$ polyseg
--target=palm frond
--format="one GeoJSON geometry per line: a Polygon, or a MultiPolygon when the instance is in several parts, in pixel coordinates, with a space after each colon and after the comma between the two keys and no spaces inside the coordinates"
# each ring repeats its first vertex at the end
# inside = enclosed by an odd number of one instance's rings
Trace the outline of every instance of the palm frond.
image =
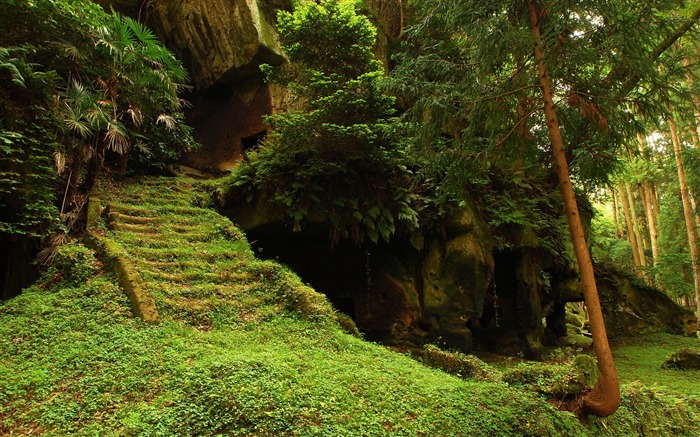
{"type": "Polygon", "coordinates": [[[143,115],[142,111],[138,108],[130,106],[127,110],[126,112],[129,116],[132,122],[135,126],[140,126],[143,121],[143,115]]]}
{"type": "Polygon", "coordinates": [[[130,144],[127,130],[121,122],[114,121],[108,122],[108,127],[104,137],[109,149],[120,155],[124,154],[128,151],[130,144]]]}
{"type": "Polygon", "coordinates": [[[134,35],[139,42],[144,45],[151,46],[159,45],[159,41],[156,35],[148,28],[144,25],[129,17],[123,17],[122,24],[128,28],[134,35]]]}
{"type": "Polygon", "coordinates": [[[9,62],[13,60],[11,59],[7,62],[0,63],[0,71],[3,70],[8,71],[11,77],[11,82],[15,85],[26,90],[26,86],[24,78],[21,73],[17,67],[13,62],[9,62]]]}
{"type": "Polygon", "coordinates": [[[174,130],[176,127],[176,119],[173,117],[169,115],[165,114],[160,114],[157,118],[156,123],[159,124],[164,124],[164,125],[167,130],[174,130]]]}
{"type": "Polygon", "coordinates": [[[57,172],[58,176],[62,174],[65,168],[66,160],[65,154],[57,150],[54,154],[54,159],[56,167],[57,172]]]}

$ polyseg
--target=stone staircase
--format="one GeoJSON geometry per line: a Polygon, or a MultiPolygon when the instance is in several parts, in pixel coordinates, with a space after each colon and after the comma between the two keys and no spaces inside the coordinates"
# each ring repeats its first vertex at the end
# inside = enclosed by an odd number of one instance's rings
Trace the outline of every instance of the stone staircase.
{"type": "Polygon", "coordinates": [[[276,263],[256,259],[243,233],[227,219],[213,210],[202,206],[209,197],[204,182],[191,179],[161,177],[140,179],[124,185],[104,189],[99,195],[104,206],[102,217],[108,229],[103,238],[113,242],[138,276],[145,293],[156,306],[158,319],[183,322],[201,329],[234,324],[257,323],[285,312],[291,312],[310,318],[334,318],[334,314],[325,297],[302,284],[294,274],[276,263]]]}

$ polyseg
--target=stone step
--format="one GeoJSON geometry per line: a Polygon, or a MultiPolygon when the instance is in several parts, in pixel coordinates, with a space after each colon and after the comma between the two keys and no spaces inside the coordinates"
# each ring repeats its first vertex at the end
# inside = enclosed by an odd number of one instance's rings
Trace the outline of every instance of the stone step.
{"type": "Polygon", "coordinates": [[[131,246],[123,242],[121,244],[128,249],[129,253],[137,258],[153,261],[170,261],[193,260],[202,260],[208,262],[237,259],[238,255],[230,251],[208,250],[195,247],[191,245],[172,248],[162,248],[131,246]]]}
{"type": "Polygon", "coordinates": [[[194,196],[187,193],[154,193],[151,191],[145,191],[143,192],[120,196],[120,202],[127,205],[134,205],[134,206],[142,204],[158,205],[163,204],[183,206],[191,206],[194,199],[194,196]]]}
{"type": "MultiPolygon", "coordinates": [[[[148,228],[143,230],[119,229],[119,226],[115,231],[115,235],[121,235],[130,234],[142,239],[153,240],[168,240],[177,242],[177,240],[189,242],[202,242],[212,240],[212,233],[179,231],[163,226],[161,229],[148,228]]],[[[191,230],[197,227],[189,227],[191,230]]]]}
{"type": "Polygon", "coordinates": [[[205,267],[213,271],[234,270],[240,266],[240,261],[236,259],[222,259],[224,260],[209,261],[207,264],[200,261],[178,260],[163,261],[161,260],[140,260],[135,263],[143,268],[154,270],[158,270],[166,272],[196,268],[198,267],[203,268],[205,267]]]}
{"type": "Polygon", "coordinates": [[[161,281],[157,282],[147,282],[149,288],[157,291],[164,296],[176,296],[190,298],[211,298],[224,299],[231,298],[242,292],[242,286],[235,284],[216,284],[212,283],[196,284],[191,285],[187,284],[165,283],[161,281]]]}
{"type": "Polygon", "coordinates": [[[226,271],[218,272],[183,272],[171,273],[158,270],[146,269],[141,269],[140,274],[148,281],[157,280],[173,283],[187,284],[196,283],[202,283],[206,282],[214,284],[220,284],[231,283],[235,281],[244,281],[249,278],[247,272],[230,272],[226,271]]]}
{"type": "Polygon", "coordinates": [[[117,212],[110,212],[108,215],[108,220],[111,222],[117,222],[121,223],[138,225],[155,224],[161,223],[164,220],[159,217],[139,216],[134,216],[117,212]]]}
{"type": "Polygon", "coordinates": [[[168,206],[160,207],[152,207],[140,205],[139,206],[120,203],[110,203],[110,212],[116,212],[125,215],[144,217],[152,217],[157,216],[164,219],[163,215],[190,216],[202,215],[202,208],[187,206],[179,206],[172,207],[168,206]]]}

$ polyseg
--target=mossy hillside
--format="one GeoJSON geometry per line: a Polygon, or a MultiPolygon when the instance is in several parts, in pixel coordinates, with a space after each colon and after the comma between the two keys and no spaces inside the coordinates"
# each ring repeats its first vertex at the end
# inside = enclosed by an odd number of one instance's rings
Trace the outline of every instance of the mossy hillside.
{"type": "MultiPolygon", "coordinates": [[[[89,256],[82,256],[91,273],[87,280],[75,282],[76,272],[66,275],[57,270],[20,296],[0,306],[0,434],[89,435],[143,435],[348,436],[403,435],[407,436],[518,435],[638,435],[659,428],[655,435],[692,435],[698,432],[700,405],[640,388],[624,394],[622,411],[612,418],[581,424],[572,414],[558,411],[542,396],[501,383],[463,380],[421,365],[410,358],[346,334],[334,320],[323,297],[303,286],[293,274],[273,263],[257,261],[240,234],[229,224],[203,209],[190,215],[198,215],[202,233],[218,224],[230,230],[235,239],[217,237],[205,242],[179,242],[173,232],[173,256],[164,248],[149,249],[155,262],[179,263],[186,267],[211,265],[211,271],[227,268],[235,274],[226,287],[203,280],[196,284],[149,280],[163,289],[157,297],[175,301],[174,307],[164,310],[161,324],[150,325],[131,314],[129,302],[113,276],[96,272],[89,256]],[[193,293],[190,301],[178,303],[183,288],[193,293]],[[183,310],[196,302],[203,304],[189,312],[183,310]],[[197,288],[221,291],[196,293],[197,288]],[[300,293],[283,293],[293,288],[300,293]]],[[[158,221],[173,205],[159,202],[157,193],[167,191],[165,186],[177,186],[184,199],[201,199],[194,181],[146,180],[100,195],[119,205],[123,194],[140,193],[134,201],[158,221]]],[[[134,263],[148,261],[135,244],[127,249],[134,263]]],[[[108,234],[127,248],[130,234],[116,230],[108,234]]]]}

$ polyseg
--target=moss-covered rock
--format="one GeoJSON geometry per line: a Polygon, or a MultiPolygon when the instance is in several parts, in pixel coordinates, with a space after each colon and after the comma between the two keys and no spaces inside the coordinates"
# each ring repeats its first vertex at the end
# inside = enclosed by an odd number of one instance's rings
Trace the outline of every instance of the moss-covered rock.
{"type": "Polygon", "coordinates": [[[479,319],[482,314],[485,294],[490,284],[494,269],[494,262],[491,253],[477,233],[466,233],[454,237],[445,244],[437,240],[431,243],[423,263],[422,273],[423,281],[423,314],[433,336],[440,338],[450,345],[469,352],[472,347],[472,334],[466,323],[471,319],[479,319]]]}
{"type": "Polygon", "coordinates": [[[431,367],[437,368],[447,373],[458,376],[463,379],[478,381],[497,382],[501,382],[501,373],[476,357],[457,352],[449,352],[441,349],[433,345],[425,345],[417,355],[418,360],[431,367]]]}
{"type": "Polygon", "coordinates": [[[582,393],[586,388],[594,386],[599,376],[595,359],[586,355],[578,355],[567,365],[557,365],[534,363],[524,363],[509,369],[503,373],[503,381],[513,386],[527,387],[538,392],[549,396],[561,398],[582,393]]]}
{"type": "Polygon", "coordinates": [[[635,334],[644,329],[662,330],[672,333],[689,335],[696,331],[695,317],[692,311],[683,308],[678,305],[664,293],[640,283],[630,275],[597,265],[596,279],[608,332],[615,335],[635,334]]]}
{"type": "Polygon", "coordinates": [[[682,370],[693,369],[700,370],[700,350],[685,349],[681,349],[666,360],[661,367],[665,369],[675,369],[682,370]]]}
{"type": "Polygon", "coordinates": [[[205,89],[216,83],[229,82],[260,74],[258,68],[261,63],[278,64],[283,61],[276,32],[274,14],[268,3],[257,0],[236,0],[224,1],[168,0],[155,2],[153,22],[162,40],[175,51],[179,58],[183,59],[192,75],[196,88],[205,89]]]}

